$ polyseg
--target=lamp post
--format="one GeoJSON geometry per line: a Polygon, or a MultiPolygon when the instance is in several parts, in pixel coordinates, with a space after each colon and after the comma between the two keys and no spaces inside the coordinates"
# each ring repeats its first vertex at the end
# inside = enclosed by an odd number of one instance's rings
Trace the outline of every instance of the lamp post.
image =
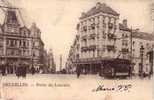
{"type": "Polygon", "coordinates": [[[142,76],[143,76],[143,66],[144,68],[143,63],[144,52],[144,48],[143,45],[141,45],[140,50],[141,63],[139,71],[139,75],[142,76]]]}

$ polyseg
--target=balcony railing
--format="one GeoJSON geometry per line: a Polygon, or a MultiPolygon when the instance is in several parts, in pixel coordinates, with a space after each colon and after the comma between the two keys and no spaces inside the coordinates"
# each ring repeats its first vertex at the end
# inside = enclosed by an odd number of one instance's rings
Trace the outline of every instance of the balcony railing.
{"type": "Polygon", "coordinates": [[[91,34],[89,35],[89,39],[95,39],[96,35],[94,32],[93,34],[91,34]]]}
{"type": "Polygon", "coordinates": [[[111,29],[113,28],[113,23],[108,23],[108,28],[111,29]]]}
{"type": "Polygon", "coordinates": [[[122,48],[121,52],[122,50],[122,53],[129,53],[129,49],[125,48],[122,48]]]}
{"type": "Polygon", "coordinates": [[[87,51],[95,50],[96,49],[96,45],[89,45],[91,46],[87,46],[81,47],[81,50],[82,52],[87,51]]]}
{"type": "Polygon", "coordinates": [[[108,38],[109,40],[114,39],[115,40],[116,39],[116,35],[114,34],[109,33],[108,36],[108,38]]]}
{"type": "Polygon", "coordinates": [[[95,29],[95,24],[93,24],[95,23],[91,24],[91,29],[95,29]]]}
{"type": "Polygon", "coordinates": [[[83,52],[88,50],[88,47],[86,46],[82,47],[81,48],[82,53],[83,52]]]}
{"type": "Polygon", "coordinates": [[[87,26],[83,26],[83,31],[86,32],[87,32],[87,26]]]}
{"type": "Polygon", "coordinates": [[[87,39],[87,35],[84,35],[80,38],[83,40],[87,39]]]}
{"type": "Polygon", "coordinates": [[[107,45],[107,50],[110,51],[115,51],[115,46],[113,45],[107,45]]]}
{"type": "Polygon", "coordinates": [[[91,45],[90,47],[89,45],[89,50],[95,50],[96,49],[96,45],[91,45]]]}

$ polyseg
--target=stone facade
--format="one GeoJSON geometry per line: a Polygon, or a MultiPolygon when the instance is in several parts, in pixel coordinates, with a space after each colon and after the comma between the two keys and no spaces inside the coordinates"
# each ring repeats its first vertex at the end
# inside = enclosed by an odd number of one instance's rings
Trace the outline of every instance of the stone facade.
{"type": "Polygon", "coordinates": [[[17,66],[19,66],[19,64],[24,64],[31,68],[32,65],[37,66],[35,65],[42,63],[40,62],[41,60],[42,51],[44,48],[44,44],[42,40],[41,39],[41,33],[39,29],[37,28],[35,24],[34,23],[30,29],[25,26],[21,26],[17,15],[16,10],[12,9],[8,9],[6,13],[5,19],[3,25],[0,26],[0,64],[6,64],[7,69],[7,73],[14,73],[16,69],[17,66]]]}
{"type": "Polygon", "coordinates": [[[151,52],[154,44],[154,36],[149,33],[141,32],[138,30],[131,29],[127,24],[127,20],[125,18],[122,23],[119,23],[119,14],[111,8],[105,4],[103,3],[98,2],[95,7],[91,8],[90,10],[85,13],[82,13],[82,14],[79,20],[80,20],[77,26],[77,32],[78,40],[76,43],[76,37],[72,46],[71,47],[66,65],[68,69],[75,69],[79,64],[82,69],[83,69],[82,72],[91,73],[95,73],[99,72],[101,65],[99,61],[104,59],[108,59],[117,58],[131,60],[133,63],[133,68],[132,73],[137,74],[139,74],[139,70],[142,63],[143,63],[144,68],[141,69],[146,69],[151,70],[152,65],[151,67],[152,62],[150,62],[150,58],[148,53],[151,52]],[[141,62],[141,46],[143,45],[145,51],[142,52],[144,52],[143,57],[143,62],[141,62]],[[146,66],[150,66],[147,69],[146,66]],[[77,54],[77,58],[76,60],[76,56],[77,54]]]}
{"type": "Polygon", "coordinates": [[[121,52],[119,56],[120,58],[125,59],[131,59],[131,61],[132,61],[134,65],[133,66],[133,73],[135,74],[139,74],[141,71],[142,70],[149,73],[153,70],[152,65],[153,67],[153,61],[151,61],[151,57],[149,56],[153,56],[149,53],[152,52],[153,52],[154,44],[154,35],[152,35],[152,33],[141,32],[139,29],[132,29],[128,28],[126,19],[125,22],[126,20],[126,24],[125,26],[123,21],[123,24],[118,24],[120,25],[119,32],[119,36],[120,38],[118,42],[117,43],[119,47],[119,51],[121,52]],[[143,52],[142,54],[141,50],[143,46],[143,52]],[[141,64],[143,64],[143,68],[141,68],[141,64]],[[143,53],[143,57],[142,55],[143,53]],[[143,62],[142,60],[143,58],[143,62]]]}

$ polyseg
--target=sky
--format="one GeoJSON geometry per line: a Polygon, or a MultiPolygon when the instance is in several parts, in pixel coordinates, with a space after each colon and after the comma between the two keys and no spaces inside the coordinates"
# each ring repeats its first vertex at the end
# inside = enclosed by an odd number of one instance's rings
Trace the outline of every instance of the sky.
{"type": "Polygon", "coordinates": [[[150,0],[10,0],[11,3],[16,6],[22,8],[21,10],[22,16],[24,19],[27,26],[30,27],[30,26],[32,22],[36,22],[37,26],[41,29],[41,35],[43,40],[45,44],[45,47],[48,51],[51,47],[52,48],[57,66],[58,69],[60,56],[61,54],[63,57],[63,67],[64,67],[66,59],[68,55],[70,47],[72,44],[76,34],[76,26],[79,21],[79,17],[80,17],[82,12],[85,12],[94,6],[95,6],[96,2],[100,2],[105,3],[116,11],[120,14],[120,21],[124,20],[122,19],[127,19],[129,27],[138,28],[142,31],[148,32],[152,32],[152,21],[150,20],[151,16],[150,6],[151,2],[150,0]]]}

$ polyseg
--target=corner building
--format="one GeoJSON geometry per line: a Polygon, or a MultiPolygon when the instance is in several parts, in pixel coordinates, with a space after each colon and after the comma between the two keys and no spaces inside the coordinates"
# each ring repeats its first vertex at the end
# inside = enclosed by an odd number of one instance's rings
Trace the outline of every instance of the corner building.
{"type": "MultiPolygon", "coordinates": [[[[6,69],[6,73],[15,73],[17,67],[22,66],[19,64],[24,64],[27,66],[27,70],[34,64],[34,65],[38,65],[39,63],[38,59],[41,59],[41,50],[44,49],[44,45],[41,39],[40,35],[40,31],[35,32],[35,34],[33,34],[33,29],[30,29],[25,26],[22,26],[19,21],[19,18],[15,9],[7,9],[5,16],[4,22],[0,27],[0,65],[4,64],[6,69]],[[36,61],[35,60],[36,58],[38,62],[37,63],[33,63],[36,61]]],[[[32,25],[33,28],[35,26],[36,29],[36,25],[32,25]]],[[[37,30],[39,30],[38,27],[37,30]]]]}
{"type": "Polygon", "coordinates": [[[77,66],[80,66],[82,69],[83,73],[97,73],[100,69],[101,64],[99,61],[104,59],[113,58],[117,57],[118,53],[116,49],[117,48],[115,44],[116,42],[116,34],[118,33],[119,29],[119,14],[111,8],[105,4],[103,3],[98,2],[95,7],[94,7],[87,12],[82,14],[80,18],[80,22],[78,28],[78,33],[80,36],[79,44],[80,44],[79,56],[79,60],[78,61],[77,66]]]}
{"type": "Polygon", "coordinates": [[[153,73],[153,57],[154,39],[154,35],[153,35],[149,33],[143,32],[138,29],[132,29],[128,27],[126,18],[121,22],[123,23],[119,23],[119,14],[111,8],[105,4],[103,3],[98,2],[95,7],[92,8],[88,11],[86,13],[82,13],[82,14],[77,25],[77,35],[78,39],[76,38],[70,50],[68,59],[66,65],[68,72],[73,72],[76,67],[80,67],[82,73],[88,73],[93,74],[97,73],[101,70],[102,64],[105,60],[108,60],[117,58],[129,60],[132,62],[131,68],[132,66],[131,72],[136,75],[138,75],[145,72],[149,74],[149,73],[153,73]]]}

